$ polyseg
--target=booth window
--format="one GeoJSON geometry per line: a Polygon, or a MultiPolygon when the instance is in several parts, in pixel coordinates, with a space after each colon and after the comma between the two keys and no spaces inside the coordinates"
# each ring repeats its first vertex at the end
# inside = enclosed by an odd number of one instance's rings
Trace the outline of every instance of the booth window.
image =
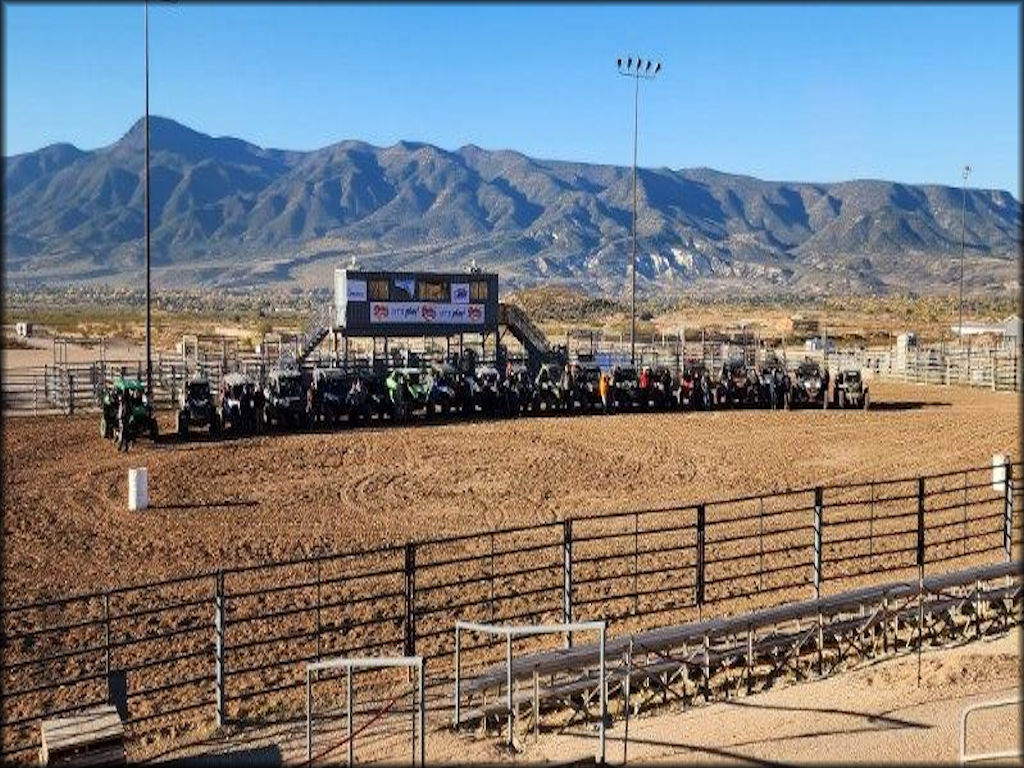
{"type": "Polygon", "coordinates": [[[389,298],[389,283],[387,279],[375,279],[368,282],[368,296],[371,301],[387,301],[389,298]]]}
{"type": "Polygon", "coordinates": [[[447,301],[448,295],[447,284],[443,281],[434,281],[420,280],[418,284],[419,299],[429,301],[447,301]]]}
{"type": "Polygon", "coordinates": [[[470,285],[470,297],[472,302],[486,302],[488,298],[488,285],[486,281],[473,281],[470,285]]]}

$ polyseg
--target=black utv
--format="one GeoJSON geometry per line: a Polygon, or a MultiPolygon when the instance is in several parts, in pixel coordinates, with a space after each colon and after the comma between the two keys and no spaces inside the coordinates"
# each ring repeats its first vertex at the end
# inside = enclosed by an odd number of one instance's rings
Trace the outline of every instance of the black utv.
{"type": "Polygon", "coordinates": [[[716,404],[720,407],[736,406],[740,407],[756,405],[758,397],[757,385],[752,373],[743,359],[739,358],[727,360],[723,365],[716,390],[716,404]]]}
{"type": "Polygon", "coordinates": [[[210,387],[208,379],[204,376],[198,374],[188,379],[179,396],[178,409],[176,416],[176,430],[179,436],[186,438],[192,428],[207,428],[211,436],[220,434],[221,423],[210,387]]]}
{"type": "Polygon", "coordinates": [[[303,428],[307,423],[307,397],[301,373],[298,369],[278,368],[268,372],[266,385],[263,390],[264,398],[264,421],[269,426],[283,426],[303,428]]]}
{"type": "Polygon", "coordinates": [[[790,403],[792,407],[806,406],[827,409],[829,404],[829,373],[815,361],[808,359],[799,365],[790,389],[790,403]]]}

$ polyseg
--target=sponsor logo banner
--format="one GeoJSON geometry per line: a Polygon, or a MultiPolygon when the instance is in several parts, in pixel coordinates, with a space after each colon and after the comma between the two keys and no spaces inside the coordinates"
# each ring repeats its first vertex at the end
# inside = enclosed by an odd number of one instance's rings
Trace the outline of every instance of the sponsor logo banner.
{"type": "Polygon", "coordinates": [[[451,283],[451,299],[452,303],[461,304],[468,304],[470,299],[469,283],[451,283]]]}
{"type": "Polygon", "coordinates": [[[421,323],[434,324],[467,324],[478,325],[484,323],[484,309],[483,305],[461,304],[449,304],[429,302],[370,302],[370,324],[402,323],[409,324],[421,323]]]}
{"type": "Polygon", "coordinates": [[[367,284],[365,280],[350,280],[347,284],[347,297],[348,301],[361,302],[367,300],[367,284]]]}

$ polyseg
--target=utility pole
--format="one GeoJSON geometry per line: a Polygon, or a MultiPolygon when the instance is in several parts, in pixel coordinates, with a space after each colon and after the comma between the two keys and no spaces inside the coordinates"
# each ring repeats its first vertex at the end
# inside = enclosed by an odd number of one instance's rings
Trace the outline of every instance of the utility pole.
{"type": "Polygon", "coordinates": [[[151,315],[151,248],[150,225],[150,135],[149,112],[149,29],[148,0],[144,1],[145,26],[145,109],[144,128],[145,134],[144,207],[146,294],[146,327],[145,331],[146,345],[146,393],[151,404],[153,395],[152,388],[151,315]]]}
{"type": "Polygon", "coordinates": [[[661,62],[655,63],[650,60],[644,61],[639,58],[635,60],[629,57],[624,67],[621,57],[617,61],[619,75],[635,78],[633,170],[633,221],[632,244],[631,293],[631,366],[635,367],[636,363],[635,347],[636,325],[636,282],[637,260],[637,158],[638,136],[638,107],[639,85],[640,79],[653,80],[662,68],[661,62]]]}

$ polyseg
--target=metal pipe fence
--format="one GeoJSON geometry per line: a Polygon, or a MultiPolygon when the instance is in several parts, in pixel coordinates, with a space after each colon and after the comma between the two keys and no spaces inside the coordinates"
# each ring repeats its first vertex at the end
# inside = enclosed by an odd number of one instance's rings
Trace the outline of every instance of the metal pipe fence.
{"type": "MultiPolygon", "coordinates": [[[[452,669],[455,621],[544,624],[605,620],[611,633],[642,630],[826,596],[889,578],[916,576],[919,559],[929,573],[1020,557],[1021,525],[1013,510],[1022,498],[1022,463],[1004,465],[1008,482],[994,488],[992,467],[973,467],[924,476],[832,485],[609,514],[580,515],[560,521],[235,568],[129,587],[5,605],[2,611],[3,759],[28,760],[38,745],[40,719],[108,700],[116,676],[125,681],[128,733],[144,741],[167,721],[183,717],[195,724],[261,722],[302,712],[307,664],[340,655],[423,656],[440,683],[452,669]]],[[[467,668],[501,659],[502,645],[492,637],[461,644],[461,663],[467,668]]],[[[524,653],[549,641],[538,636],[521,640],[524,653]]]]}

